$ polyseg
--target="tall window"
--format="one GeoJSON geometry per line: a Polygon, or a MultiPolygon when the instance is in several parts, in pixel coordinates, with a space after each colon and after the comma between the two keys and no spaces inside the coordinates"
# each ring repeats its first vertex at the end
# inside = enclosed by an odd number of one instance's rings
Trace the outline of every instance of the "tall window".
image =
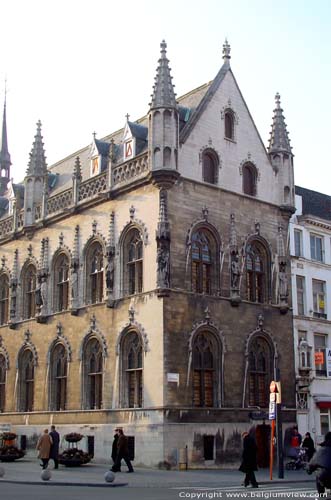
{"type": "Polygon", "coordinates": [[[303,256],[302,245],[302,231],[300,230],[295,229],[294,232],[294,239],[295,251],[295,255],[296,257],[300,257],[303,256]]]}
{"type": "Polygon", "coordinates": [[[216,284],[215,274],[216,276],[216,243],[213,237],[209,231],[201,229],[192,234],[191,251],[192,279],[192,291],[199,293],[204,293],[208,294],[212,293],[213,283],[216,284]]]}
{"type": "Polygon", "coordinates": [[[312,282],[313,288],[313,300],[314,314],[313,312],[314,317],[322,318],[326,319],[327,317],[325,303],[325,291],[326,285],[324,281],[314,280],[313,278],[312,282]]]}
{"type": "Polygon", "coordinates": [[[243,167],[242,169],[243,181],[243,192],[248,195],[255,196],[256,194],[256,188],[257,174],[256,169],[254,165],[250,163],[246,163],[243,167]]]}
{"type": "Polygon", "coordinates": [[[67,376],[68,362],[67,353],[66,349],[63,344],[57,344],[54,348],[51,355],[50,378],[50,410],[58,411],[66,409],[67,391],[67,376]]]}
{"type": "Polygon", "coordinates": [[[268,275],[267,256],[265,249],[259,242],[252,242],[246,246],[246,278],[247,300],[261,303],[265,302],[267,298],[268,278],[267,280],[268,275]]]}
{"type": "Polygon", "coordinates": [[[131,295],[142,292],[143,286],[143,243],[140,231],[134,227],[127,234],[125,238],[124,245],[124,293],[131,295]]]}
{"type": "Polygon", "coordinates": [[[103,298],[103,252],[101,244],[99,242],[95,241],[88,250],[87,255],[87,295],[89,302],[93,304],[102,302],[103,298]]]}
{"type": "Polygon", "coordinates": [[[324,262],[324,238],[321,236],[313,234],[312,235],[311,233],[310,238],[311,259],[314,260],[321,262],[324,262]]]}
{"type": "Polygon", "coordinates": [[[232,111],[230,110],[229,110],[225,112],[224,120],[225,124],[225,138],[229,139],[234,140],[234,116],[232,111]]]}
{"type": "Polygon", "coordinates": [[[28,412],[33,411],[34,399],[34,359],[32,351],[30,349],[26,349],[20,356],[19,364],[20,390],[20,394],[19,411],[28,412]]]}
{"type": "Polygon", "coordinates": [[[69,262],[68,258],[66,254],[60,254],[57,258],[55,264],[55,283],[56,287],[55,294],[55,310],[57,311],[68,310],[69,290],[69,262]]]}
{"type": "Polygon", "coordinates": [[[5,408],[5,396],[6,376],[6,360],[3,354],[0,354],[0,412],[4,412],[5,408]]]}
{"type": "Polygon", "coordinates": [[[210,151],[207,151],[203,153],[202,161],[203,163],[203,181],[212,184],[217,184],[218,162],[216,158],[216,155],[210,151]]]}
{"type": "Polygon", "coordinates": [[[297,314],[300,315],[304,315],[305,313],[305,278],[297,275],[296,278],[297,301],[297,314]]]}
{"type": "Polygon", "coordinates": [[[218,350],[215,342],[211,335],[207,332],[201,332],[196,337],[194,341],[192,354],[193,380],[193,405],[199,407],[211,407],[215,406],[217,390],[217,373],[216,364],[218,357],[218,350]]]}
{"type": "Polygon", "coordinates": [[[321,435],[325,436],[326,433],[330,431],[331,427],[331,410],[329,409],[320,409],[320,419],[321,435]]]}
{"type": "Polygon", "coordinates": [[[263,337],[256,336],[251,342],[249,348],[249,373],[248,380],[249,406],[259,406],[263,408],[267,407],[269,403],[269,387],[270,383],[273,378],[273,359],[271,349],[267,341],[263,337]]]}
{"type": "Polygon", "coordinates": [[[24,296],[23,301],[23,316],[25,319],[34,318],[36,311],[35,295],[36,287],[36,269],[33,264],[29,264],[25,271],[23,278],[23,292],[24,296]]]}
{"type": "Polygon", "coordinates": [[[7,323],[8,321],[8,308],[9,286],[8,277],[7,275],[3,273],[0,278],[0,324],[2,325],[7,323]]]}
{"type": "Polygon", "coordinates": [[[327,336],[322,334],[314,334],[314,350],[315,364],[316,376],[327,377],[326,358],[327,336]]]}
{"type": "Polygon", "coordinates": [[[123,400],[124,406],[131,408],[138,407],[138,408],[143,406],[143,365],[142,346],[141,339],[137,332],[129,332],[124,337],[122,346],[123,378],[123,390],[124,388],[123,400]]]}
{"type": "Polygon", "coordinates": [[[86,408],[93,409],[98,409],[102,408],[102,396],[103,374],[103,361],[102,348],[99,341],[93,337],[86,345],[84,355],[84,362],[85,368],[84,372],[85,376],[85,396],[86,408]]]}

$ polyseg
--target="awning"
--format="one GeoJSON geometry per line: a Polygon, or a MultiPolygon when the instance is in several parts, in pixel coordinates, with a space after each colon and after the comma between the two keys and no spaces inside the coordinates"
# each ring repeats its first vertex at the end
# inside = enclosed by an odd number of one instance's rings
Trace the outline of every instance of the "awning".
{"type": "Polygon", "coordinates": [[[327,395],[321,395],[317,396],[314,396],[314,400],[316,405],[317,406],[321,409],[327,409],[331,408],[331,396],[327,395]]]}

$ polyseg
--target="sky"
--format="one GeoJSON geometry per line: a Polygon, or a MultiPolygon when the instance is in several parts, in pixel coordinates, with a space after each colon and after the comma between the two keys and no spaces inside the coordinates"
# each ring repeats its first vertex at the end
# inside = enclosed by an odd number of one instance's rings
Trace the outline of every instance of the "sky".
{"type": "Polygon", "coordinates": [[[17,183],[24,178],[35,133],[37,120],[41,120],[48,166],[90,144],[94,131],[101,138],[123,127],[127,112],[133,121],[147,114],[162,40],[166,40],[177,97],[213,79],[222,65],[222,47],[226,37],[231,45],[231,67],[264,143],[267,147],[271,126],[276,92],[280,93],[294,156],[295,184],[331,195],[331,160],[327,150],[330,139],[331,91],[331,1],[327,0],[171,0],[127,0],[123,2],[108,0],[28,0],[1,0],[0,5],[0,110],[3,105],[7,80],[7,115],[8,145],[12,160],[11,175],[17,183]]]}

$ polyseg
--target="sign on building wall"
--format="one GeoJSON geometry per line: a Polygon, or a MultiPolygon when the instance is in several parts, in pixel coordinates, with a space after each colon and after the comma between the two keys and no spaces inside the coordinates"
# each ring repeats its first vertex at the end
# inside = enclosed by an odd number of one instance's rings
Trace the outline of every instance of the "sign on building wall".
{"type": "Polygon", "coordinates": [[[324,363],[324,352],[322,351],[320,352],[315,352],[315,364],[318,365],[323,365],[324,363]]]}
{"type": "Polygon", "coordinates": [[[178,386],[179,384],[179,373],[167,373],[167,381],[170,382],[177,383],[178,386]]]}
{"type": "Polygon", "coordinates": [[[329,348],[330,349],[326,349],[327,357],[327,373],[328,377],[331,377],[331,349],[329,348]]]}

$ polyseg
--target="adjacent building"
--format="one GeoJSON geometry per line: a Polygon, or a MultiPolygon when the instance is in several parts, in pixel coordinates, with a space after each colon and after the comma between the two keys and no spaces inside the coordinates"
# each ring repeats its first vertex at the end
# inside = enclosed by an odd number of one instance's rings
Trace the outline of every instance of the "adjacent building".
{"type": "Polygon", "coordinates": [[[0,233],[0,425],[10,424],[33,447],[37,436],[46,425],[55,424],[62,435],[71,430],[85,434],[97,458],[109,459],[114,427],[122,426],[136,448],[135,462],[150,465],[188,461],[189,466],[211,466],[239,460],[242,431],[256,426],[260,465],[268,462],[269,427],[269,383],[278,376],[282,382],[283,426],[294,425],[296,418],[293,324],[290,288],[291,272],[286,240],[294,207],[293,157],[278,93],[276,99],[268,151],[264,146],[230,66],[230,45],[225,41],[221,68],[213,80],[176,100],[165,45],[163,41],[148,115],[133,123],[128,116],[122,129],[100,140],[94,136],[91,145],[47,168],[40,121],[37,129],[24,182],[11,183],[5,114],[1,154],[0,233]]]}
{"type": "Polygon", "coordinates": [[[331,295],[331,197],[314,191],[296,186],[296,211],[291,220],[290,229],[294,325],[294,337],[296,368],[297,392],[297,410],[298,426],[301,433],[310,432],[317,443],[322,441],[322,436],[331,429],[331,307],[328,299],[331,295]]]}

